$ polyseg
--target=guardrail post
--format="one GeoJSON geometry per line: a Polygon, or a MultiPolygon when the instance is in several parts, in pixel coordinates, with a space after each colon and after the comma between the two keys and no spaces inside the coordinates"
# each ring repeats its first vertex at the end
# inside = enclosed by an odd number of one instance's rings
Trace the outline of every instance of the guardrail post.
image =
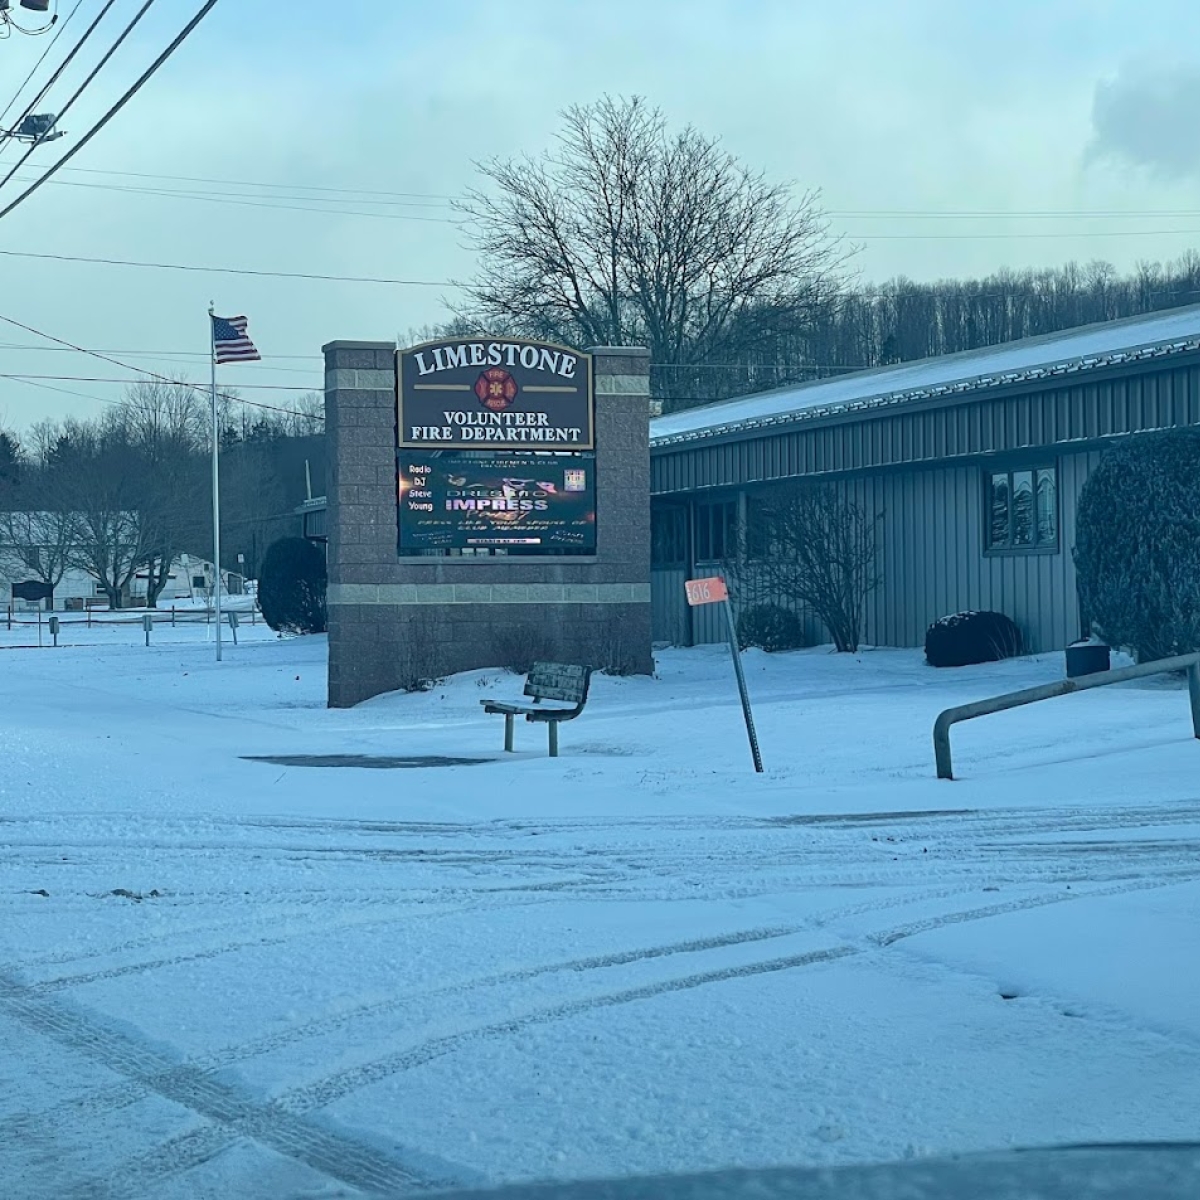
{"type": "Polygon", "coordinates": [[[1194,662],[1188,669],[1188,682],[1189,696],[1194,737],[1200,740],[1200,662],[1194,662]]]}
{"type": "Polygon", "coordinates": [[[143,616],[143,626],[145,634],[145,644],[148,648],[150,644],[150,637],[153,626],[153,615],[148,612],[143,616]]]}
{"type": "Polygon", "coordinates": [[[951,723],[943,719],[946,714],[941,714],[935,721],[933,733],[933,738],[937,775],[939,779],[953,780],[951,748],[949,733],[951,723]]]}

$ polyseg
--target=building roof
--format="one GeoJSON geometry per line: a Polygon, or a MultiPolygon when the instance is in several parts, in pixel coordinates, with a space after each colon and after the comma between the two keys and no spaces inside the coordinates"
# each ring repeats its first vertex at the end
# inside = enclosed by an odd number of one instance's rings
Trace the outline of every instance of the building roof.
{"type": "Polygon", "coordinates": [[[1094,324],[975,350],[917,360],[805,383],[714,403],[653,419],[651,423],[651,445],[658,447],[704,438],[763,429],[807,419],[1007,385],[1200,348],[1200,304],[1159,313],[1094,324]]]}

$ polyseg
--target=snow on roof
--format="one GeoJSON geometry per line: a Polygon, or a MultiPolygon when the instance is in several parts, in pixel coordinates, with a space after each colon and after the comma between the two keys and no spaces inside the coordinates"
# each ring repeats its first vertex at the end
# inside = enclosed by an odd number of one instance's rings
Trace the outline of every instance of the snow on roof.
{"type": "Polygon", "coordinates": [[[867,408],[1037,378],[1200,347],[1200,304],[1163,313],[1095,324],[980,349],[935,357],[824,379],[724,401],[656,418],[651,423],[651,444],[657,446],[735,431],[773,425],[841,410],[867,408]]]}

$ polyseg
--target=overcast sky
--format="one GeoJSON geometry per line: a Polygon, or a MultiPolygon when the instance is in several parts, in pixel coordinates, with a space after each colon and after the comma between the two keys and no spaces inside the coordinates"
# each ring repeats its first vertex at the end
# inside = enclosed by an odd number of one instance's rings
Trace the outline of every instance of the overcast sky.
{"type": "MultiPolygon", "coordinates": [[[[1126,270],[1142,259],[1167,259],[1200,242],[1200,25],[1194,0],[1007,0],[1002,5],[939,0],[608,0],[603,4],[555,0],[294,0],[222,0],[186,46],[54,182],[0,222],[0,250],[427,281],[439,286],[380,286],[135,269],[0,256],[0,314],[90,349],[122,352],[139,366],[206,379],[207,303],[223,314],[247,313],[265,364],[221,370],[225,384],[320,389],[320,344],[333,338],[390,339],[444,318],[452,282],[474,269],[446,206],[474,177],[473,160],[547,147],[562,107],[610,92],[643,94],[678,124],[692,123],[774,178],[821,189],[836,229],[864,246],[856,265],[867,283],[903,273],[918,280],[1103,257],[1126,270]],[[144,194],[177,189],[232,193],[239,203],[144,194]],[[1126,217],[1049,219],[1028,214],[1115,211],[1126,217]],[[234,182],[186,184],[162,175],[234,182]]],[[[161,0],[63,122],[70,135],[38,150],[17,178],[55,161],[189,19],[199,0],[161,0]]],[[[122,384],[42,379],[77,396],[0,377],[0,424],[23,429],[38,417],[98,413],[122,384]]],[[[41,339],[0,322],[0,375],[125,376],[127,372],[78,354],[27,350],[41,339]]],[[[0,107],[11,97],[49,40],[16,36],[0,43],[0,107]]],[[[102,4],[83,0],[46,62],[55,64],[102,4]]],[[[119,0],[90,43],[102,50],[141,4],[119,0]]],[[[40,108],[58,112],[95,57],[80,54],[81,71],[69,71],[40,108]]],[[[247,389],[246,396],[285,405],[291,391],[247,389]]],[[[0,154],[0,178],[25,149],[10,142],[0,154]]],[[[16,179],[0,190],[0,201],[17,195],[16,179]]]]}

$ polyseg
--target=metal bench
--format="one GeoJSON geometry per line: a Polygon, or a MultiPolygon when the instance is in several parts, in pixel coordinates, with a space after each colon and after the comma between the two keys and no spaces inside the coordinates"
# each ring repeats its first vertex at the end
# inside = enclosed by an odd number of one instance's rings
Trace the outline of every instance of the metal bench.
{"type": "Polygon", "coordinates": [[[544,722],[548,725],[549,757],[558,757],[558,723],[576,718],[581,714],[586,704],[592,669],[578,665],[538,662],[526,676],[523,695],[533,698],[533,705],[516,704],[488,699],[480,701],[486,713],[502,714],[505,718],[504,751],[513,752],[514,729],[514,716],[523,715],[529,722],[544,722]],[[540,708],[536,706],[543,700],[560,701],[573,707],[540,708]]]}

